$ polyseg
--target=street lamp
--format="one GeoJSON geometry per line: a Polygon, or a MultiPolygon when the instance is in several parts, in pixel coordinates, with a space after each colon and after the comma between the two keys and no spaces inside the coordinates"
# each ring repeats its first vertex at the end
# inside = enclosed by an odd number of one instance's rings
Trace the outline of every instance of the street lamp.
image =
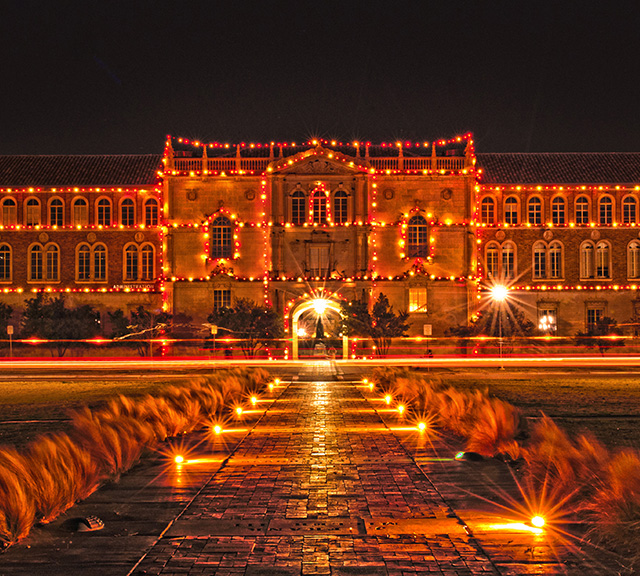
{"type": "Polygon", "coordinates": [[[502,305],[508,296],[508,288],[503,285],[494,285],[490,292],[492,300],[498,303],[499,338],[500,370],[504,370],[503,353],[502,319],[502,305]]]}

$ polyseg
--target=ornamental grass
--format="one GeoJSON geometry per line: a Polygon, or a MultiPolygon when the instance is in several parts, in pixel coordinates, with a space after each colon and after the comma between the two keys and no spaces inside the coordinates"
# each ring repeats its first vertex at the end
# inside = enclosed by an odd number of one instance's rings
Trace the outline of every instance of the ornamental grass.
{"type": "Polygon", "coordinates": [[[268,377],[267,372],[259,369],[249,370],[224,370],[210,376],[196,378],[182,385],[172,385],[157,397],[149,395],[138,397],[117,396],[95,411],[85,408],[72,412],[69,432],[42,435],[28,446],[23,453],[9,447],[0,447],[0,546],[5,547],[13,544],[26,536],[35,522],[48,523],[79,501],[87,497],[106,480],[116,481],[119,477],[137,463],[146,452],[157,449],[163,440],[201,428],[207,421],[221,416],[244,398],[264,387],[268,377]]]}

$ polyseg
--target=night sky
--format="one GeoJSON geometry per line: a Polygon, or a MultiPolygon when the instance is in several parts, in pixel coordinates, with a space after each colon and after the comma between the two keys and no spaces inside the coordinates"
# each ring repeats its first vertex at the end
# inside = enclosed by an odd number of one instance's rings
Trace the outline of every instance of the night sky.
{"type": "Polygon", "coordinates": [[[161,153],[167,134],[208,142],[302,141],[315,137],[383,142],[448,138],[473,131],[478,152],[523,151],[640,151],[640,8],[637,2],[498,1],[472,0],[355,2],[238,0],[126,1],[0,0],[0,154],[161,153]]]}

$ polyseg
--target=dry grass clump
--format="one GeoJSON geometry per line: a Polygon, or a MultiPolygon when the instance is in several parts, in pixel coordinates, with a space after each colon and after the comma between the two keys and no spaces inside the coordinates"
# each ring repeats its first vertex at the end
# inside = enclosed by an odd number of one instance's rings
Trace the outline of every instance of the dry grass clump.
{"type": "Polygon", "coordinates": [[[0,546],[11,545],[27,535],[35,521],[50,522],[78,501],[88,496],[106,479],[115,480],[139,461],[147,449],[153,449],[166,438],[192,431],[213,418],[220,416],[249,394],[256,392],[266,384],[268,373],[263,370],[237,370],[221,371],[211,376],[198,378],[183,385],[171,385],[158,397],[147,395],[140,398],[121,396],[110,401],[102,409],[91,411],[86,407],[71,414],[71,431],[67,434],[61,433],[42,436],[29,445],[23,454],[11,448],[0,448],[0,546]]]}

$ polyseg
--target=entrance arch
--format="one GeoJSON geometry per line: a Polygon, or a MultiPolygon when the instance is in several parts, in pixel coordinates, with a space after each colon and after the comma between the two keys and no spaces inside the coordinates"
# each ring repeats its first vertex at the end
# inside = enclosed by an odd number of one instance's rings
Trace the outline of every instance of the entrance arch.
{"type": "MultiPolygon", "coordinates": [[[[329,298],[308,297],[297,306],[291,316],[292,355],[292,360],[297,360],[299,356],[298,336],[299,320],[302,314],[314,309],[321,314],[328,309],[333,311],[340,315],[340,305],[335,301],[329,298]]],[[[348,337],[343,334],[342,339],[342,347],[343,359],[348,358],[348,337]]]]}

